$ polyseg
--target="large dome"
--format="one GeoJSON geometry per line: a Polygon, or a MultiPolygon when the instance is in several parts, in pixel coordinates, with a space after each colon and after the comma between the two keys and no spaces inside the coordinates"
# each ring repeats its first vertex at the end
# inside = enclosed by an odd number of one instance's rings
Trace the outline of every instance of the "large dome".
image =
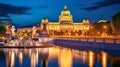
{"type": "Polygon", "coordinates": [[[61,13],[61,15],[71,15],[69,9],[68,11],[67,6],[64,6],[64,8],[61,13]]]}
{"type": "Polygon", "coordinates": [[[45,17],[44,17],[41,22],[43,23],[48,22],[48,19],[45,17]]]}

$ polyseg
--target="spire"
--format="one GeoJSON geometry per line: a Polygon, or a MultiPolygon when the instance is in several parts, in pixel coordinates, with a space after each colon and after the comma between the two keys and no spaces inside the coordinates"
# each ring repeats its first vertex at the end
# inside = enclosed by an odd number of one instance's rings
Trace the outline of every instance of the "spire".
{"type": "Polygon", "coordinates": [[[65,4],[64,9],[67,9],[67,6],[65,4]]]}

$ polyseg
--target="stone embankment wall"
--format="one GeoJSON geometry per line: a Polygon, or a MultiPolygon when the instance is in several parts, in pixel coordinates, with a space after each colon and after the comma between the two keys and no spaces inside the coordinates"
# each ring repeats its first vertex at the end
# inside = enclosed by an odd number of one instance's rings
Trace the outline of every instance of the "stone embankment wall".
{"type": "Polygon", "coordinates": [[[80,41],[70,40],[56,39],[54,40],[54,44],[60,46],[73,48],[78,49],[85,48],[90,49],[94,49],[107,50],[111,50],[120,51],[120,44],[108,43],[94,42],[86,42],[80,41]]]}

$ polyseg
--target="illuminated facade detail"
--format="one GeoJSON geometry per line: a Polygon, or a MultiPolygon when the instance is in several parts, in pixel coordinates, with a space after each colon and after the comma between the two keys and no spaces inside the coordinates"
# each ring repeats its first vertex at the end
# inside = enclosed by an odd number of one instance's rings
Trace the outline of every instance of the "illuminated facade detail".
{"type": "MultiPolygon", "coordinates": [[[[86,33],[89,29],[90,23],[89,25],[89,20],[85,18],[85,20],[84,18],[82,22],[73,22],[73,18],[71,13],[70,12],[67,8],[67,6],[64,6],[64,9],[62,10],[60,15],[59,16],[59,21],[57,22],[49,22],[47,18],[43,18],[41,21],[40,27],[37,27],[38,30],[42,31],[44,28],[46,30],[48,34],[52,36],[57,35],[74,36],[86,35],[86,33]]],[[[25,29],[27,30],[31,30],[31,28],[27,28],[29,29],[26,28],[20,28],[22,29],[18,29],[18,31],[23,31],[24,30],[25,32],[25,29]]]]}
{"type": "Polygon", "coordinates": [[[33,26],[32,31],[32,37],[33,39],[36,35],[36,30],[37,32],[36,26],[33,26]]]}
{"type": "Polygon", "coordinates": [[[11,34],[14,38],[16,34],[15,31],[15,26],[12,26],[11,29],[11,34]]]}
{"type": "Polygon", "coordinates": [[[41,33],[46,34],[47,34],[47,30],[48,20],[47,18],[43,18],[41,22],[41,33]]]}
{"type": "Polygon", "coordinates": [[[49,22],[47,18],[45,20],[43,17],[41,24],[42,26],[44,22],[45,23],[47,24],[47,28],[46,28],[49,34],[52,35],[57,35],[58,32],[59,34],[62,33],[60,34],[65,33],[62,35],[69,35],[67,36],[74,34],[72,35],[76,35],[76,33],[79,33],[77,35],[85,35],[85,33],[88,29],[89,31],[89,25],[90,27],[89,20],[85,18],[86,19],[83,19],[82,23],[80,22],[73,22],[73,18],[70,12],[67,8],[67,6],[64,6],[64,8],[61,13],[59,17],[59,22],[49,22]]]}
{"type": "Polygon", "coordinates": [[[64,9],[62,11],[60,16],[59,17],[59,23],[62,24],[67,24],[71,23],[72,25],[73,19],[72,21],[72,16],[70,12],[67,8],[67,6],[64,6],[64,9]]]}
{"type": "MultiPolygon", "coordinates": [[[[19,28],[17,31],[17,35],[20,37],[27,36],[34,36],[34,37],[38,35],[38,33],[36,33],[33,35],[31,34],[33,34],[32,30],[33,32],[33,27],[35,26],[31,27],[19,28]]],[[[36,27],[36,29],[35,27],[36,31],[41,29],[39,28],[41,27],[36,27]]]]}
{"type": "Polygon", "coordinates": [[[6,24],[5,28],[6,30],[5,34],[7,34],[11,35],[11,29],[10,24],[6,24]]]}

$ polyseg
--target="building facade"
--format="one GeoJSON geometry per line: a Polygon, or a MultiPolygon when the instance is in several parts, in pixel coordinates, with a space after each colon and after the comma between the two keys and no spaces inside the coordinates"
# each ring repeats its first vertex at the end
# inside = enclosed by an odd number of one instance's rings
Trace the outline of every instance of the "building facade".
{"type": "Polygon", "coordinates": [[[57,22],[49,22],[47,18],[43,18],[41,22],[41,30],[43,26],[43,24],[44,24],[48,25],[46,26],[47,28],[47,32],[52,35],[59,35],[60,32],[61,34],[61,32],[65,34],[62,35],[71,35],[73,32],[75,36],[75,33],[79,33],[79,35],[85,35],[85,33],[88,29],[89,31],[89,25],[90,27],[89,20],[85,18],[85,20],[84,18],[82,22],[73,22],[73,18],[70,12],[67,8],[67,6],[64,6],[64,8],[59,16],[59,21],[57,22]],[[56,33],[54,32],[58,33],[59,34],[54,34],[56,33]]]}
{"type": "MultiPolygon", "coordinates": [[[[41,21],[39,29],[38,27],[37,29],[41,31],[41,30],[46,29],[49,35],[54,35],[52,36],[57,35],[69,35],[67,36],[72,35],[85,35],[85,32],[89,30],[89,25],[90,27],[89,20],[87,19],[83,19],[83,21],[81,22],[73,22],[73,17],[70,12],[67,8],[67,6],[64,6],[64,9],[62,10],[60,16],[59,14],[59,18],[58,22],[49,22],[47,18],[43,18],[41,21]]],[[[23,31],[24,31],[27,30],[25,31],[30,30],[28,31],[32,30],[32,26],[31,28],[20,28],[19,27],[18,32],[23,31]]]]}

